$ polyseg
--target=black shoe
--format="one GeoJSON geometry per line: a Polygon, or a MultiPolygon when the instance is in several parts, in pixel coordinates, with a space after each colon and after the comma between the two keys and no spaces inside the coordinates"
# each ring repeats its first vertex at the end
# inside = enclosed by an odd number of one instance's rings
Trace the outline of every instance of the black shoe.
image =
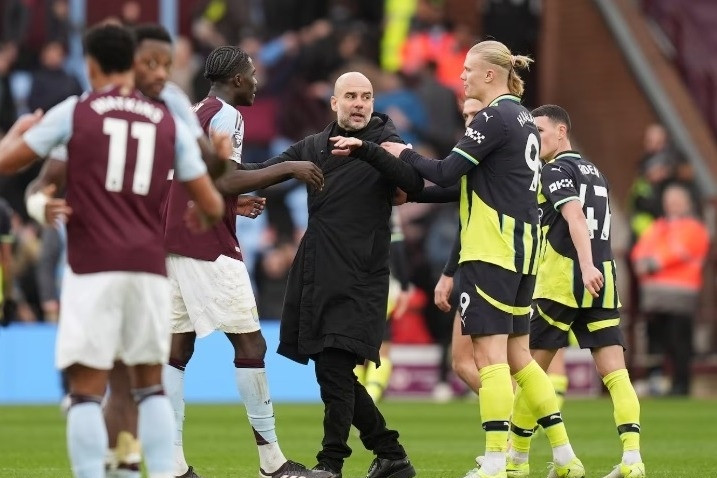
{"type": "Polygon", "coordinates": [[[280,468],[273,472],[267,472],[260,468],[260,476],[263,478],[333,478],[333,475],[329,472],[322,470],[311,470],[307,468],[302,464],[289,460],[280,467],[280,468]]]}
{"type": "Polygon", "coordinates": [[[324,463],[319,463],[313,467],[313,470],[322,471],[329,473],[329,475],[325,478],[342,478],[342,474],[339,470],[339,472],[335,471],[330,467],[324,463]]]}
{"type": "Polygon", "coordinates": [[[373,461],[370,466],[367,473],[366,478],[412,478],[416,476],[416,473],[408,458],[404,458],[396,460],[382,459],[377,457],[373,461]]]}
{"type": "Polygon", "coordinates": [[[174,477],[177,478],[202,478],[197,474],[195,473],[193,467],[189,465],[187,472],[181,475],[174,477]]]}

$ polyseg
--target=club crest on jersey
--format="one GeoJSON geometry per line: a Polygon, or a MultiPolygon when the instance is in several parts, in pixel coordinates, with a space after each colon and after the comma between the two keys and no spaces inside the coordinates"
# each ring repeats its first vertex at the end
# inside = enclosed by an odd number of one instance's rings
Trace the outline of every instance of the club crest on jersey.
{"type": "Polygon", "coordinates": [[[465,136],[469,137],[475,141],[479,144],[483,143],[482,142],[485,138],[486,137],[479,132],[480,131],[475,130],[470,127],[466,128],[465,136]]]}
{"type": "Polygon", "coordinates": [[[238,149],[241,147],[242,143],[242,135],[240,131],[235,131],[235,132],[232,136],[232,145],[234,149],[238,149]]]}
{"type": "Polygon", "coordinates": [[[552,193],[562,188],[574,188],[574,185],[572,179],[564,178],[551,183],[548,187],[549,191],[552,193]]]}

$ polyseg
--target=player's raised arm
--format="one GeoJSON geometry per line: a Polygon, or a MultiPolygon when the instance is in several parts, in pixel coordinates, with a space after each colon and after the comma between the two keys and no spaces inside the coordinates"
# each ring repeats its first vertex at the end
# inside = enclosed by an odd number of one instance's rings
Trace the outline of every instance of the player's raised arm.
{"type": "Polygon", "coordinates": [[[72,96],[52,108],[43,116],[39,111],[29,115],[25,115],[16,122],[0,143],[0,173],[8,174],[15,172],[31,163],[38,158],[47,157],[52,149],[59,145],[67,142],[72,132],[72,116],[79,97],[72,96]]]}
{"type": "Polygon", "coordinates": [[[38,156],[32,148],[23,140],[23,134],[38,122],[42,116],[41,111],[34,112],[36,113],[21,116],[13,125],[4,137],[0,141],[0,173],[7,174],[15,172],[34,161],[38,156]]]}
{"type": "Polygon", "coordinates": [[[320,168],[311,161],[301,161],[301,145],[304,143],[300,142],[289,148],[281,154],[262,163],[239,164],[235,170],[223,176],[216,181],[216,186],[222,194],[229,195],[241,194],[270,186],[291,178],[304,182],[311,189],[317,191],[323,188],[324,178],[320,168]]]}
{"type": "Polygon", "coordinates": [[[501,116],[496,109],[489,107],[481,111],[485,115],[477,114],[466,129],[465,134],[447,157],[442,160],[436,160],[425,158],[417,152],[403,145],[392,143],[381,144],[387,151],[412,165],[423,177],[442,187],[449,187],[455,185],[460,178],[480,163],[481,159],[504,143],[506,136],[506,128],[501,116]]]}

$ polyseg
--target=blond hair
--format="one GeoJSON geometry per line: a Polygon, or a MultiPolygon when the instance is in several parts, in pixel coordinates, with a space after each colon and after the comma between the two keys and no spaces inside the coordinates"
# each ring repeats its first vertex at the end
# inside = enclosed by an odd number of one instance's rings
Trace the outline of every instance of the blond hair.
{"type": "Polygon", "coordinates": [[[487,40],[474,45],[467,54],[479,54],[483,60],[493,65],[499,66],[508,72],[507,85],[511,94],[518,96],[522,96],[524,89],[524,83],[516,69],[529,69],[529,66],[534,60],[527,56],[521,55],[513,55],[506,45],[500,42],[492,40],[487,40]]]}

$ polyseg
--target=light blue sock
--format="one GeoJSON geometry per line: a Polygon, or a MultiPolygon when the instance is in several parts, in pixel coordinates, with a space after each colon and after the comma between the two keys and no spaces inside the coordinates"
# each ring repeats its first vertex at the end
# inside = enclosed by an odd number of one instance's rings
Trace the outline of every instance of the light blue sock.
{"type": "Polygon", "coordinates": [[[95,402],[83,402],[70,407],[67,417],[67,441],[70,460],[75,478],[92,478],[103,477],[105,473],[105,456],[108,445],[108,437],[100,404],[95,402]]]}
{"type": "Polygon", "coordinates": [[[175,463],[174,472],[176,476],[180,476],[188,470],[188,466],[183,449],[183,425],[185,417],[184,384],[185,373],[183,366],[163,365],[163,381],[165,392],[171,404],[174,414],[175,423],[174,446],[174,457],[175,463]]]}
{"type": "Polygon", "coordinates": [[[261,469],[269,472],[274,471],[286,462],[286,459],[277,443],[278,439],[276,434],[274,413],[267,381],[265,367],[236,367],[236,380],[240,395],[245,405],[249,422],[253,429],[258,449],[261,469]]]}
{"type": "Polygon", "coordinates": [[[170,400],[165,395],[151,395],[140,401],[138,407],[139,411],[138,420],[138,438],[142,447],[145,463],[149,476],[172,476],[174,461],[173,441],[175,425],[170,400]]]}

